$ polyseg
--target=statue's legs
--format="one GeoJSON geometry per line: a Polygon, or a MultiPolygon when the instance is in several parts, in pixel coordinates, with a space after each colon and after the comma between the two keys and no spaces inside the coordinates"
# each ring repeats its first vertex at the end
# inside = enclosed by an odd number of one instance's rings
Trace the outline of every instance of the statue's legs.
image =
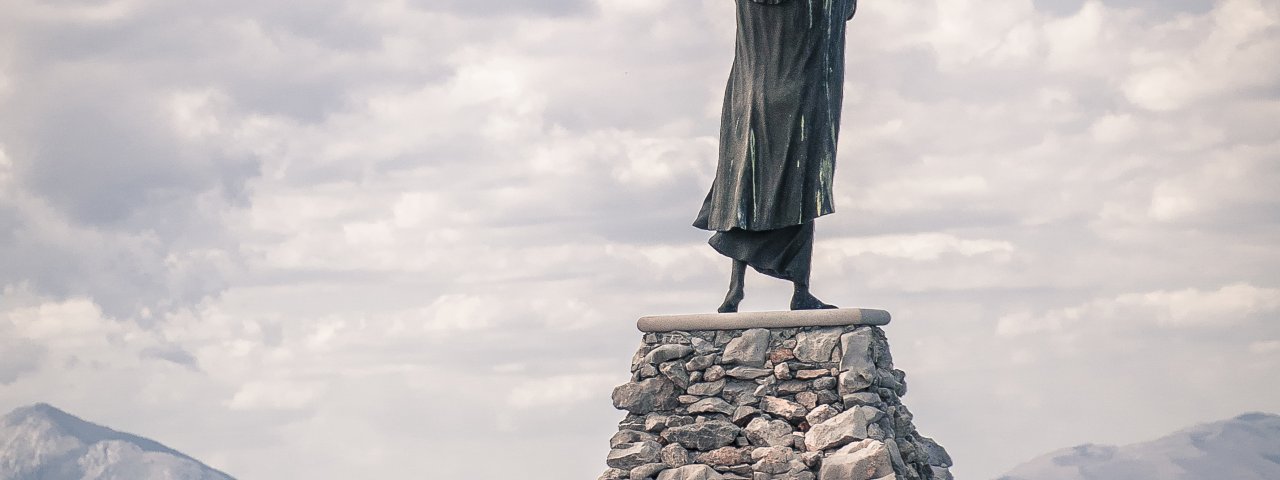
{"type": "Polygon", "coordinates": [[[733,260],[729,288],[722,305],[716,310],[720,313],[730,313],[738,311],[738,307],[744,296],[744,290],[745,274],[747,263],[740,260],[733,260]]]}
{"type": "Polygon", "coordinates": [[[716,251],[734,260],[729,289],[724,302],[718,310],[723,313],[736,311],[743,296],[745,269],[748,265],[766,275],[793,282],[794,291],[791,303],[791,310],[836,308],[824,303],[810,293],[809,281],[812,257],[813,237],[813,221],[801,224],[771,230],[753,231],[735,229],[715,233],[708,242],[716,251]]]}

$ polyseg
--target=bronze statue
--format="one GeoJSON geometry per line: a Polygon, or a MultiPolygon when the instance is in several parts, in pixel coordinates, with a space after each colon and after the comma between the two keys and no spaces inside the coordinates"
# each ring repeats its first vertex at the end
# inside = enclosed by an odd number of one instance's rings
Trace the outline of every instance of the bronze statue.
{"type": "Polygon", "coordinates": [[[857,0],[737,0],[736,52],[724,99],[717,174],[693,226],[716,232],[708,243],[733,261],[729,290],[718,312],[736,312],[743,295],[745,269],[749,265],[763,274],[794,282],[791,310],[833,308],[810,293],[809,282],[815,218],[832,213],[832,186],[842,102],[846,22],[854,16],[857,0]]]}

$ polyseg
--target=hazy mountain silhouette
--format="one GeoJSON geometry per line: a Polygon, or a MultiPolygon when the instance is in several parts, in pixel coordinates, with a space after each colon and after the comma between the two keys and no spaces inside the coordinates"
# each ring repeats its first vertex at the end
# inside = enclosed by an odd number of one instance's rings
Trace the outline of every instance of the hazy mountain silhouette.
{"type": "Polygon", "coordinates": [[[1195,426],[1153,441],[1122,446],[1083,445],[1050,453],[1020,465],[998,480],[1198,480],[1211,479],[1234,480],[1280,480],[1280,416],[1260,413],[1250,413],[1229,420],[1195,426]]]}
{"type": "Polygon", "coordinates": [[[44,403],[16,409],[0,419],[0,479],[9,480],[235,480],[230,476],[155,441],[88,422],[44,403]]]}

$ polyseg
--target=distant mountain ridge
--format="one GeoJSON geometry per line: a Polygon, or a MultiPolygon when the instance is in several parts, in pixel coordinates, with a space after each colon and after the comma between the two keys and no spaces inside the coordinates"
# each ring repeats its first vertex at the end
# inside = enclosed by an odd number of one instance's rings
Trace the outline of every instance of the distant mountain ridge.
{"type": "Polygon", "coordinates": [[[150,439],[118,431],[83,420],[47,404],[43,403],[16,409],[0,419],[0,479],[9,480],[234,480],[231,476],[210,467],[191,457],[150,439]]]}
{"type": "Polygon", "coordinates": [[[1083,445],[1052,452],[1017,467],[997,480],[1198,480],[1211,479],[1234,480],[1280,480],[1280,416],[1262,413],[1250,413],[1228,420],[1205,424],[1182,430],[1153,441],[1123,446],[1083,445]]]}

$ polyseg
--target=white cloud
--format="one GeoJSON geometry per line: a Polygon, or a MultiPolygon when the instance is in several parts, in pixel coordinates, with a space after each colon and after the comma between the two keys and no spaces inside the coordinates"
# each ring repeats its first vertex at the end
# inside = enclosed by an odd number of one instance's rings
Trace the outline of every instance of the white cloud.
{"type": "Polygon", "coordinates": [[[8,156],[5,151],[2,144],[0,144],[0,187],[5,187],[4,192],[11,192],[13,188],[8,185],[12,180],[13,174],[12,170],[13,166],[12,160],[8,156]]]}
{"type": "Polygon", "coordinates": [[[1249,352],[1260,355],[1272,354],[1280,351],[1280,340],[1269,340],[1267,341],[1260,341],[1251,343],[1248,348],[1249,352]]]}
{"type": "Polygon", "coordinates": [[[1234,327],[1259,320],[1261,315],[1280,314],[1280,289],[1259,287],[1244,283],[1229,285],[1210,291],[1196,289],[1164,290],[1140,293],[1127,293],[1115,297],[1095,300],[1077,306],[1049,311],[1042,314],[1023,312],[1007,315],[998,320],[997,333],[1002,336],[1013,337],[1037,333],[1049,333],[1067,330],[1077,331],[1087,329],[1123,330],[1142,325],[1149,325],[1170,328],[1211,327],[1234,327]]]}
{"type": "Polygon", "coordinates": [[[234,410],[277,409],[287,410],[304,408],[311,405],[325,390],[322,384],[288,381],[262,381],[248,383],[242,386],[230,400],[228,407],[234,410]]]}
{"type": "Polygon", "coordinates": [[[1173,37],[1189,36],[1196,39],[1190,49],[1179,51],[1150,48],[1138,50],[1134,57],[1138,67],[1125,82],[1124,90],[1131,102],[1148,109],[1162,111],[1179,109],[1198,101],[1207,100],[1231,92],[1244,92],[1269,85],[1280,71],[1269,59],[1280,54],[1280,40],[1268,32],[1280,22],[1280,8],[1257,0],[1228,0],[1219,3],[1210,16],[1158,29],[1159,33],[1173,37]]]}
{"type": "Polygon", "coordinates": [[[569,410],[586,401],[598,400],[600,392],[612,388],[619,380],[618,375],[602,374],[569,374],[545,378],[540,378],[528,380],[514,387],[507,397],[507,402],[511,407],[524,410],[544,409],[569,410]]]}
{"type": "Polygon", "coordinates": [[[918,261],[933,261],[949,254],[969,257],[981,255],[992,255],[994,260],[999,261],[1015,252],[1015,248],[1010,242],[985,239],[965,239],[949,234],[917,234],[915,235],[896,235],[861,238],[847,238],[825,242],[822,248],[828,251],[833,251],[845,256],[876,255],[918,261]]]}
{"type": "MultiPolygon", "coordinates": [[[[50,401],[118,427],[134,425],[244,478],[339,478],[398,475],[405,465],[467,465],[453,478],[502,476],[504,466],[473,460],[478,446],[499,434],[545,478],[591,478],[602,457],[564,454],[606,448],[601,432],[618,419],[607,398],[635,347],[637,315],[710,309],[720,301],[727,262],[703,244],[707,234],[688,227],[713,173],[719,108],[733,47],[733,2],[523,2],[478,9],[459,3],[322,1],[288,6],[237,0],[205,5],[116,2],[103,7],[14,3],[0,23],[0,62],[0,284],[12,285],[0,299],[0,347],[36,360],[0,373],[0,405],[50,401]],[[454,412],[521,411],[489,422],[454,412]],[[69,145],[86,148],[47,158],[34,154],[69,145]],[[275,462],[282,457],[318,458],[306,465],[275,462]]],[[[819,220],[814,287],[841,305],[889,307],[896,359],[914,377],[910,404],[922,429],[953,449],[962,476],[993,477],[1008,463],[1067,444],[1160,433],[1188,423],[1276,405],[1276,387],[1243,380],[1273,365],[1276,301],[1276,151],[1276,6],[1255,0],[1219,1],[1209,13],[1180,13],[1094,1],[1063,17],[1026,0],[867,3],[852,24],[836,215],[819,220]],[[1078,406],[1079,391],[1108,391],[1108,403],[1078,406]],[[1086,408],[1071,419],[1047,412],[1086,408]],[[1230,388],[1230,399],[1197,396],[1230,388]]],[[[747,301],[754,308],[785,307],[789,286],[753,275],[747,301]]]]}

